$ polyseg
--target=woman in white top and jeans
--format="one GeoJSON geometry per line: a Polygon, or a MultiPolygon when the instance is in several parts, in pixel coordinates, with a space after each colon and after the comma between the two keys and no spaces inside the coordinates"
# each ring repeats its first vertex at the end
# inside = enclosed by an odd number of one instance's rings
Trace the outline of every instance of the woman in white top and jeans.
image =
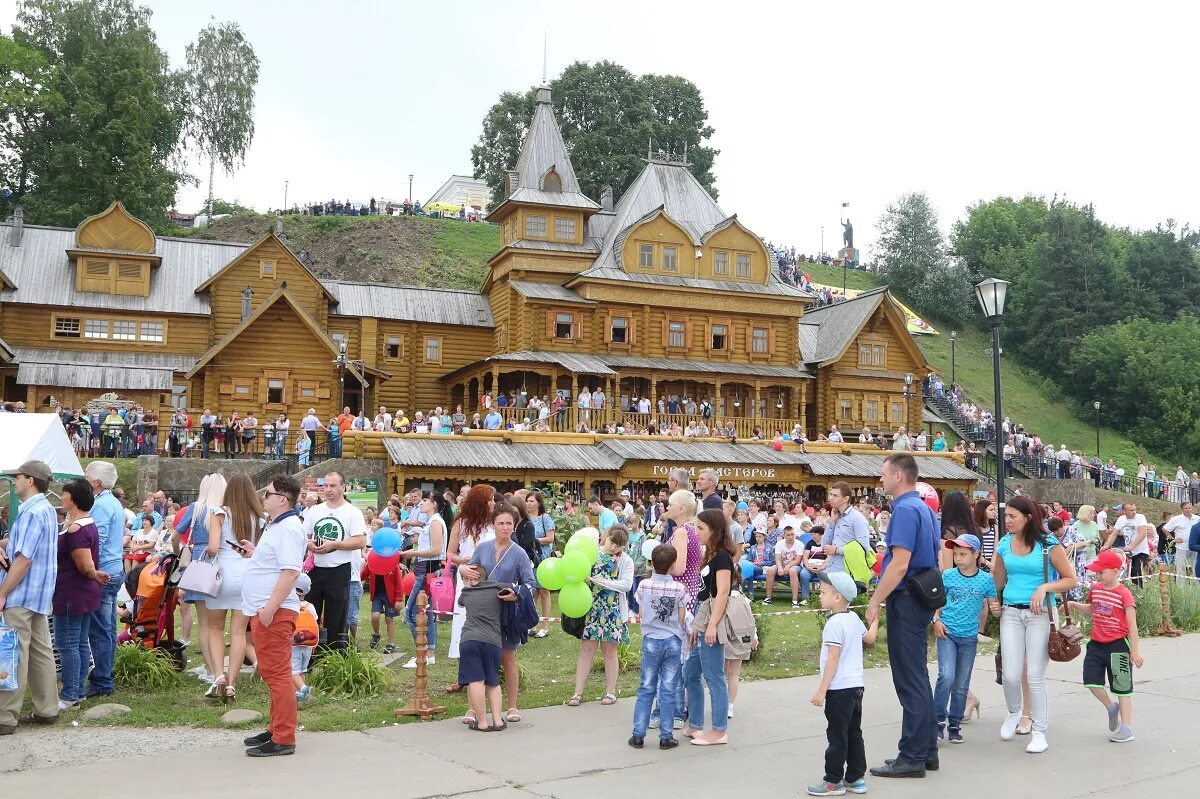
{"type": "Polygon", "coordinates": [[[1076,579],[1073,565],[1065,550],[1055,537],[1045,532],[1041,507],[1024,496],[1015,496],[1009,502],[1005,511],[1005,522],[1008,533],[998,544],[992,567],[995,584],[1003,604],[1001,619],[1001,639],[1003,688],[1008,714],[1000,732],[1002,740],[1012,740],[1022,717],[1022,673],[1026,673],[1031,696],[1032,735],[1026,751],[1030,753],[1044,753],[1048,747],[1046,736],[1049,718],[1049,695],[1045,682],[1051,614],[1055,612],[1056,595],[1074,588],[1076,579]],[[1043,552],[1049,549],[1049,569],[1045,563],[1043,552]]]}
{"type": "MultiPolygon", "coordinates": [[[[447,537],[447,519],[453,519],[449,504],[441,494],[435,491],[426,491],[421,494],[420,510],[428,516],[428,522],[420,529],[416,548],[402,552],[402,556],[413,561],[412,570],[415,581],[408,598],[405,610],[405,620],[416,643],[417,636],[417,598],[423,589],[428,594],[427,586],[431,576],[437,569],[444,556],[447,537]]],[[[435,661],[437,634],[436,619],[431,602],[428,608],[427,642],[428,648],[426,664],[431,666],[435,661]]],[[[415,655],[403,668],[417,668],[417,663],[415,655]]]]}

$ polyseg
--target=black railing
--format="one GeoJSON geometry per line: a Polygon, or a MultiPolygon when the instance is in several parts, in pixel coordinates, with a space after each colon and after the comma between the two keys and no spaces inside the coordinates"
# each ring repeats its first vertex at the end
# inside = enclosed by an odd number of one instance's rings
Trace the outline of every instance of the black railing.
{"type": "Polygon", "coordinates": [[[949,394],[944,391],[936,392],[933,386],[926,384],[924,391],[924,398],[959,435],[968,441],[981,442],[989,441],[990,426],[986,428],[963,411],[960,405],[953,402],[949,394]]]}
{"type": "Polygon", "coordinates": [[[248,458],[289,461],[292,466],[300,468],[331,458],[341,457],[341,437],[322,427],[310,433],[299,429],[276,431],[272,425],[246,429],[235,429],[216,427],[106,424],[94,425],[85,424],[68,427],[68,433],[78,455],[82,457],[122,458],[144,455],[192,458],[248,458]]]}

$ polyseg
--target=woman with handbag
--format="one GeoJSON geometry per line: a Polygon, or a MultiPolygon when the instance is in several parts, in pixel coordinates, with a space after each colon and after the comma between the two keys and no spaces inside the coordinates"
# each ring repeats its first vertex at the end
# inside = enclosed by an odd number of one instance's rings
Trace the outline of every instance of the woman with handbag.
{"type": "Polygon", "coordinates": [[[229,480],[220,503],[208,506],[206,523],[208,538],[205,554],[208,559],[216,558],[221,574],[219,592],[206,601],[208,621],[209,654],[216,668],[212,685],[204,695],[209,698],[222,698],[226,703],[236,698],[236,680],[247,654],[247,622],[242,610],[242,586],[248,558],[239,542],[247,539],[256,544],[265,516],[261,500],[250,478],[245,474],[237,474],[229,480]],[[225,620],[227,611],[230,618],[230,654],[227,676],[223,668],[225,620]]]}
{"type": "Polygon", "coordinates": [[[730,535],[723,510],[710,509],[702,511],[694,522],[704,551],[700,577],[702,582],[698,597],[700,602],[690,635],[690,651],[683,667],[683,682],[686,690],[688,723],[684,735],[691,738],[693,745],[703,746],[727,744],[728,696],[725,669],[724,622],[733,583],[733,571],[738,548],[730,535]],[[704,688],[706,684],[712,707],[711,730],[704,732],[704,688]]]}
{"type": "MultiPolygon", "coordinates": [[[[495,489],[489,485],[479,484],[470,489],[458,509],[448,542],[446,576],[450,576],[453,570],[470,562],[478,544],[494,539],[491,518],[495,503],[495,489]]],[[[451,659],[459,658],[459,643],[466,618],[465,610],[457,604],[462,590],[461,582],[455,582],[454,608],[456,612],[451,621],[451,635],[447,656],[451,659]]],[[[462,690],[457,681],[446,689],[450,694],[462,690]]]]}
{"type": "MultiPolygon", "coordinates": [[[[535,582],[531,560],[523,548],[517,544],[513,536],[518,515],[509,504],[497,503],[492,516],[492,525],[495,535],[493,540],[480,543],[476,549],[469,564],[460,568],[460,573],[471,574],[475,563],[484,567],[490,581],[511,586],[525,586],[531,598],[535,582]]],[[[514,723],[522,721],[518,708],[519,692],[519,672],[515,652],[525,637],[526,631],[522,629],[519,633],[521,640],[505,636],[502,641],[502,665],[505,678],[505,690],[509,699],[505,722],[514,723]]],[[[501,597],[506,601],[517,601],[518,597],[515,591],[501,597]]]]}
{"type": "MultiPolygon", "coordinates": [[[[203,560],[209,542],[207,522],[209,507],[222,507],[226,486],[226,479],[221,473],[212,473],[201,480],[197,497],[193,504],[191,520],[186,543],[190,548],[190,563],[203,560]]],[[[204,681],[210,682],[222,671],[223,659],[217,660],[212,654],[208,626],[208,611],[206,603],[211,597],[198,591],[182,590],[182,603],[195,605],[199,624],[199,642],[205,669],[199,676],[204,681]]]]}
{"type": "Polygon", "coordinates": [[[1032,735],[1025,751],[1040,754],[1048,749],[1049,695],[1045,680],[1056,595],[1074,588],[1076,581],[1073,564],[1058,539],[1045,532],[1042,508],[1024,496],[1016,496],[1010,500],[1005,510],[1005,525],[1009,534],[998,543],[993,566],[993,575],[998,595],[1002,596],[1001,635],[1003,688],[1008,715],[1000,731],[1001,740],[1012,740],[1021,721],[1021,683],[1023,671],[1027,677],[1031,696],[1032,735]]]}
{"type": "MultiPolygon", "coordinates": [[[[427,516],[427,521],[420,529],[415,547],[402,552],[401,557],[412,561],[412,572],[415,580],[407,600],[405,610],[405,621],[409,628],[415,644],[417,637],[417,597],[423,590],[429,593],[428,585],[432,576],[445,556],[448,524],[453,518],[453,512],[443,495],[436,491],[423,491],[420,496],[419,511],[427,516]]],[[[425,661],[427,665],[434,665],[437,639],[436,615],[431,601],[427,608],[428,623],[426,632],[428,651],[425,661]]],[[[417,660],[415,655],[403,668],[417,668],[417,660]]]]}

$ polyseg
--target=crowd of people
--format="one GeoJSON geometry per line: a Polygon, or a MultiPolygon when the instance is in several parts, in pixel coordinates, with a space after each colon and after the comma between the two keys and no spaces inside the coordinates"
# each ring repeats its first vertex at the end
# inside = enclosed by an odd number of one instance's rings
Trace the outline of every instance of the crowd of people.
{"type": "Polygon", "coordinates": [[[1030,476],[1045,479],[1091,479],[1096,487],[1133,494],[1137,496],[1179,503],[1185,500],[1200,505],[1200,472],[1188,472],[1179,464],[1172,474],[1139,456],[1135,472],[1130,474],[1111,457],[1103,461],[1099,453],[1070,448],[1064,443],[1055,448],[1053,444],[1007,416],[998,422],[991,411],[969,400],[959,385],[947,385],[940,375],[930,374],[926,379],[925,394],[939,404],[944,404],[954,412],[956,424],[982,441],[995,442],[997,423],[1005,440],[1002,455],[1006,476],[1015,477],[1017,464],[1030,476]]]}
{"type": "Polygon", "coordinates": [[[1132,665],[1141,667],[1133,595],[1122,583],[1144,579],[1154,557],[1174,565],[1179,582],[1195,579],[1200,523],[1187,502],[1156,531],[1130,502],[1111,521],[1103,509],[1044,507],[1018,494],[998,520],[994,495],[972,503],[959,492],[932,499],[917,492],[918,461],[902,450],[885,459],[878,494],[833,483],[823,504],[811,506],[801,496],[747,497],[723,488],[716,470],[670,469],[664,489],[644,496],[589,497],[584,509],[568,496],[558,508],[536,489],[501,492],[486,483],[391,496],[378,510],[349,503],[343,474],[329,472],[318,495],[283,475],[258,492],[246,475],[204,477],[196,502],[181,508],[159,491],[144,498],[139,514],[125,508],[112,462],[92,461],[82,479],[66,483],[58,510],[45,497],[51,476],[45,463],[29,462],[9,474],[22,505],[0,543],[0,609],[20,638],[18,692],[0,692],[0,734],[11,734],[19,723],[49,723],[84,700],[111,695],[120,585],[127,570],[151,568],[182,552],[190,562],[217,562],[224,577],[212,592],[191,587],[181,595],[182,638],[189,639],[196,610],[206,698],[234,701],[241,663],[255,667],[270,690],[271,727],[244,742],[254,758],[294,752],[297,706],[313,697],[304,675],[316,657],[360,644],[358,611],[364,592],[370,599],[372,633],[365,647],[395,651],[394,619],[401,616],[417,646],[419,594],[439,595],[438,581],[453,575],[453,603],[430,602],[425,621],[428,649],[417,647],[405,668],[434,663],[439,626],[449,622],[448,657],[458,660],[458,680],[445,690],[466,692],[470,709],[462,720],[473,730],[500,730],[520,720],[519,647],[550,634],[551,594],[538,583],[537,564],[561,554],[555,522],[584,514],[597,531],[598,551],[587,582],[594,601],[570,631],[581,641],[570,707],[585,703],[594,658],[604,660],[602,706],[617,703],[618,647],[630,641],[630,624],[641,624],[641,673],[628,744],[641,749],[650,730],[657,730],[661,749],[678,747],[677,730],[696,747],[728,744],[742,664],[759,648],[753,609],[755,584],[767,582],[759,607],[771,605],[777,582],[787,582],[795,608],[816,584],[828,617],[822,635],[819,686],[811,701],[825,709],[829,737],[822,780],[807,789],[814,796],[866,791],[867,763],[862,737],[863,647],[872,645],[884,611],[893,681],[904,713],[898,755],[869,770],[875,777],[919,777],[939,767],[938,741],[957,743],[978,700],[970,691],[972,664],[989,615],[999,615],[1006,718],[999,737],[1029,736],[1028,753],[1047,751],[1050,708],[1045,679],[1050,624],[1063,596],[1070,609],[1094,616],[1082,680],[1105,708],[1110,741],[1131,742],[1132,665]],[[372,565],[372,540],[387,528],[399,541],[395,563],[372,565]],[[926,666],[930,631],[937,642],[938,678],[931,685],[926,666]],[[25,690],[33,695],[33,714],[18,719],[25,690]],[[54,650],[61,662],[61,689],[55,675],[54,650]]]}
{"type": "Polygon", "coordinates": [[[446,213],[438,207],[431,211],[424,207],[419,200],[406,199],[402,201],[371,198],[366,202],[341,201],[335,198],[324,202],[316,201],[279,210],[278,213],[285,215],[326,216],[434,216],[476,222],[484,220],[486,213],[478,208],[466,205],[460,205],[456,213],[446,213]]]}

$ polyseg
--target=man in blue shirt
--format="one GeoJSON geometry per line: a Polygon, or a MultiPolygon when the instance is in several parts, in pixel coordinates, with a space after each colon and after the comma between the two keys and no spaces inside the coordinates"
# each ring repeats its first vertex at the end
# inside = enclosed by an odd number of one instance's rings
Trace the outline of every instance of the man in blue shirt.
{"type": "Polygon", "coordinates": [[[927,770],[937,770],[939,764],[936,739],[936,715],[928,670],[928,637],[934,611],[924,607],[908,590],[908,579],[918,572],[937,568],[940,542],[940,525],[917,492],[918,468],[914,457],[904,452],[887,456],[882,471],[884,492],[892,497],[892,513],[887,532],[888,549],[883,561],[880,582],[868,605],[866,619],[868,626],[876,620],[885,601],[887,610],[888,651],[893,680],[903,712],[899,756],[870,771],[877,777],[924,777],[927,770]]]}
{"type": "Polygon", "coordinates": [[[85,468],[85,478],[91,486],[95,499],[91,513],[99,534],[99,548],[98,569],[110,575],[110,581],[103,586],[100,607],[91,614],[88,633],[94,664],[84,698],[109,695],[114,692],[112,673],[116,644],[116,597],[124,581],[123,564],[123,543],[125,531],[125,512],[121,502],[112,492],[118,477],[116,466],[108,461],[94,461],[85,468]]]}
{"type": "Polygon", "coordinates": [[[588,510],[590,515],[598,516],[598,529],[602,537],[618,520],[614,511],[604,506],[598,495],[592,495],[588,501],[588,510]]]}
{"type": "Polygon", "coordinates": [[[52,607],[57,575],[57,515],[45,497],[52,475],[50,468],[42,461],[27,461],[16,470],[4,473],[12,479],[13,488],[21,503],[13,523],[6,552],[0,559],[0,609],[7,625],[16,630],[19,646],[16,691],[0,691],[0,736],[15,733],[26,688],[31,692],[33,703],[33,715],[24,720],[47,725],[57,720],[59,709],[56,672],[48,620],[52,607]]]}
{"type": "Polygon", "coordinates": [[[484,423],[487,430],[495,430],[499,428],[503,422],[503,417],[496,408],[492,408],[485,417],[484,423]]]}

